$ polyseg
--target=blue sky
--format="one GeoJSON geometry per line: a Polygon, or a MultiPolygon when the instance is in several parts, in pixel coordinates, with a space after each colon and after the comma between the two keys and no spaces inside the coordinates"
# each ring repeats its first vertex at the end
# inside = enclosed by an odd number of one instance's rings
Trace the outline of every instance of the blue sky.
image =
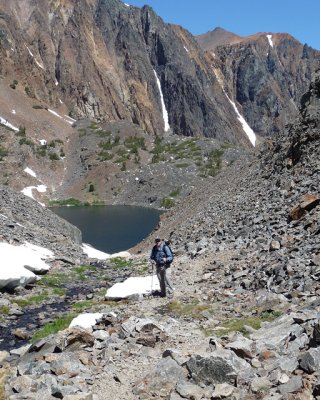
{"type": "Polygon", "coordinates": [[[207,32],[212,30],[216,27],[220,27],[232,32],[241,36],[245,36],[259,32],[270,32],[274,33],[283,32],[289,33],[302,43],[306,43],[312,47],[320,50],[320,0],[270,0],[266,1],[262,0],[123,0],[128,4],[141,7],[145,4],[150,5],[155,11],[166,22],[173,23],[181,25],[195,35],[207,32]]]}

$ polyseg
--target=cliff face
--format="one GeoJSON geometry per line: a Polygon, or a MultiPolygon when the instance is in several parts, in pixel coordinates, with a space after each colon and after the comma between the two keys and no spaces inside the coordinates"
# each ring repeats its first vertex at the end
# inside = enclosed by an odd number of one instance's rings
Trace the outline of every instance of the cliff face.
{"type": "Polygon", "coordinates": [[[235,114],[218,84],[202,51],[192,36],[183,29],[165,24],[149,7],[139,8],[129,7],[118,0],[43,1],[37,0],[24,0],[23,3],[8,4],[2,1],[0,27],[2,33],[0,70],[3,75],[22,82],[30,97],[57,107],[63,102],[73,118],[85,117],[98,121],[126,120],[139,125],[147,132],[152,134],[167,131],[189,136],[202,135],[237,142],[248,143],[235,114]]]}
{"type": "Polygon", "coordinates": [[[288,34],[259,34],[243,38],[231,36],[229,44],[225,43],[229,36],[216,33],[215,36],[209,33],[198,38],[199,42],[207,52],[211,60],[214,72],[219,78],[222,85],[230,97],[240,105],[241,112],[251,127],[257,134],[265,136],[277,134],[283,130],[286,124],[297,114],[300,98],[308,88],[314,72],[319,66],[319,51],[313,49],[300,43],[288,34]],[[219,45],[221,36],[226,39],[223,45],[219,45]]]}

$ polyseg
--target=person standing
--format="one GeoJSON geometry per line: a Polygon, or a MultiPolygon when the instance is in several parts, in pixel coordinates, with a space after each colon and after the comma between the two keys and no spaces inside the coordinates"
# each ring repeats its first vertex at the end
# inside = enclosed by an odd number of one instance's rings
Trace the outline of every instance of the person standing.
{"type": "Polygon", "coordinates": [[[156,266],[156,272],[160,285],[160,297],[166,297],[167,292],[172,296],[174,290],[171,282],[168,269],[173,259],[173,256],[168,246],[163,242],[165,241],[159,238],[155,238],[155,243],[152,249],[150,257],[151,262],[154,262],[156,266]]]}

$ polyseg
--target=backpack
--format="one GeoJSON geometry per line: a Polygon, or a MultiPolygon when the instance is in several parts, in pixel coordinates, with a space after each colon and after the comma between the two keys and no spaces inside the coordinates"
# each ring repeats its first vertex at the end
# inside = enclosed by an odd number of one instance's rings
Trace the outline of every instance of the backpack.
{"type": "Polygon", "coordinates": [[[169,240],[165,240],[164,243],[165,245],[169,250],[171,254],[172,258],[173,259],[169,262],[168,260],[167,264],[171,264],[173,261],[174,257],[174,253],[171,248],[170,246],[170,242],[169,240]]]}

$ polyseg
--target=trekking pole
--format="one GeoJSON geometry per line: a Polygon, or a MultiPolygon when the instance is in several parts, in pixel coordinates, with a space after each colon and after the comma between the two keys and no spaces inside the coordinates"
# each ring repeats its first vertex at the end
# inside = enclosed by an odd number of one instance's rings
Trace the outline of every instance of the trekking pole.
{"type": "Polygon", "coordinates": [[[151,283],[151,292],[150,292],[152,296],[153,290],[153,269],[154,265],[152,261],[150,261],[152,266],[152,270],[151,283]]]}

